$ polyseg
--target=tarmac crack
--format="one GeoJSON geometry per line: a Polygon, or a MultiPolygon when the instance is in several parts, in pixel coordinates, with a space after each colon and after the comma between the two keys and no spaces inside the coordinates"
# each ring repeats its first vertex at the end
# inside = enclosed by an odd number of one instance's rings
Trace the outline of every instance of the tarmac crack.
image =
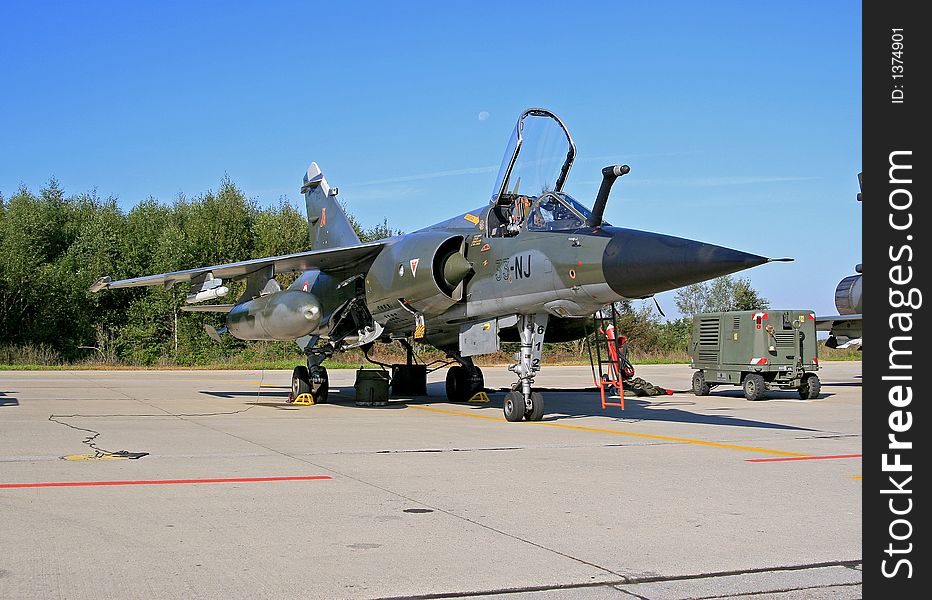
{"type": "MultiPolygon", "coordinates": [[[[437,600],[447,598],[472,597],[495,595],[504,595],[535,592],[609,587],[641,600],[651,600],[626,588],[638,584],[659,583],[719,578],[724,577],[756,574],[799,571],[831,567],[853,568],[862,564],[861,560],[842,560],[792,565],[731,570],[688,575],[656,576],[641,577],[633,576],[624,576],[618,581],[587,582],[533,586],[527,586],[481,590],[379,597],[375,600],[437,600]]],[[[848,582],[820,585],[793,587],[741,593],[744,596],[749,596],[802,590],[859,586],[862,582],[848,582]]],[[[697,596],[694,600],[712,600],[720,598],[734,598],[735,594],[697,596]]]]}
{"type": "MultiPolygon", "coordinates": [[[[862,585],[862,582],[852,582],[850,583],[839,583],[820,585],[772,589],[748,592],[743,592],[739,595],[733,594],[729,594],[709,596],[699,596],[691,597],[691,600],[705,600],[728,599],[733,598],[764,595],[765,594],[777,594],[798,591],[800,591],[837,588],[842,587],[854,587],[862,585]]],[[[651,600],[647,598],[643,600],[651,600]]]]}
{"type": "Polygon", "coordinates": [[[721,571],[687,575],[671,576],[663,576],[629,577],[626,583],[631,584],[692,580],[764,573],[789,572],[834,567],[853,568],[862,565],[862,560],[858,559],[826,561],[814,563],[768,567],[762,567],[721,571]]]}
{"type": "Polygon", "coordinates": [[[860,434],[830,434],[828,435],[820,435],[802,436],[793,438],[799,440],[818,439],[836,439],[859,438],[863,436],[860,434]]]}
{"type": "Polygon", "coordinates": [[[257,406],[261,393],[264,377],[264,370],[259,384],[255,401],[245,408],[233,411],[221,412],[181,414],[172,413],[143,399],[139,399],[119,390],[97,382],[90,378],[75,374],[76,376],[85,380],[92,384],[121,395],[126,399],[137,403],[143,404],[161,412],[163,414],[103,414],[93,415],[75,414],[65,415],[51,414],[47,420],[78,431],[91,433],[81,442],[94,450],[96,458],[115,456],[136,459],[148,456],[149,452],[132,452],[121,450],[116,452],[105,450],[97,446],[96,440],[102,433],[94,429],[79,427],[65,422],[59,419],[86,418],[113,418],[117,417],[126,418],[153,418],[172,417],[186,420],[182,417],[200,417],[237,414],[245,412],[257,406]]]}
{"type": "MultiPolygon", "coordinates": [[[[345,472],[313,462],[300,456],[288,453],[232,433],[213,427],[208,424],[194,421],[188,421],[197,425],[259,447],[296,461],[304,463],[329,472],[344,478],[398,497],[415,504],[425,507],[498,534],[599,570],[619,578],[620,583],[627,582],[627,577],[608,568],[519,536],[515,535],[448,510],[411,497],[395,490],[390,489],[345,472]]],[[[179,417],[183,420],[189,420],[179,417]]]]}

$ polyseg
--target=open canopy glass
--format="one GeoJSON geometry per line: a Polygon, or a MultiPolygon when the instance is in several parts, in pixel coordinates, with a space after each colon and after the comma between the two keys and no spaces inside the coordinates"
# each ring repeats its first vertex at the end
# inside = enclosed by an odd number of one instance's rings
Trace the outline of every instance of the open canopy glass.
{"type": "Polygon", "coordinates": [[[517,194],[536,197],[546,192],[558,192],[562,189],[575,157],[575,146],[569,133],[562,121],[554,114],[544,109],[535,108],[525,111],[519,118],[506,150],[492,194],[491,203],[510,203],[517,194]]]}

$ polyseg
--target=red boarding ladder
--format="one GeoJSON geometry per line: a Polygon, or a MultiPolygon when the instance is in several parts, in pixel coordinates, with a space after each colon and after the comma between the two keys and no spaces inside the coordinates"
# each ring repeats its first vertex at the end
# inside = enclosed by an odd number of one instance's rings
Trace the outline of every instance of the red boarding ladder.
{"type": "Polygon", "coordinates": [[[595,385],[600,389],[602,408],[611,407],[618,407],[624,410],[624,395],[623,380],[631,376],[633,372],[622,355],[623,349],[627,339],[618,333],[617,324],[617,310],[613,304],[610,309],[604,309],[597,312],[593,317],[595,329],[593,335],[587,336],[587,346],[595,385]],[[617,402],[610,401],[611,391],[612,387],[618,394],[619,398],[617,402]]]}

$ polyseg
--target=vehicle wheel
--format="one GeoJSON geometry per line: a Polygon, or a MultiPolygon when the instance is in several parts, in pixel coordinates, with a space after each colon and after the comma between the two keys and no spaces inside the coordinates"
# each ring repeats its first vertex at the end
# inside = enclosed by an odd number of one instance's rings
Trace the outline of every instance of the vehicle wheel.
{"type": "Polygon", "coordinates": [[[323,367],[319,367],[310,372],[309,376],[309,380],[312,396],[316,404],[327,403],[329,392],[329,379],[327,369],[323,367]]]}
{"type": "Polygon", "coordinates": [[[541,421],[544,415],[544,400],[542,394],[538,392],[531,392],[531,398],[532,408],[525,414],[525,419],[529,421],[541,421]]]}
{"type": "Polygon", "coordinates": [[[293,369],[292,384],[292,390],[291,401],[292,401],[302,394],[311,393],[311,388],[308,371],[306,367],[301,364],[293,369]]]}
{"type": "Polygon", "coordinates": [[[820,392],[821,384],[817,375],[813,374],[808,374],[803,379],[798,391],[799,394],[802,399],[813,399],[818,398],[820,392]]]}
{"type": "Polygon", "coordinates": [[[515,391],[510,391],[505,395],[503,407],[504,415],[507,421],[512,422],[516,422],[520,421],[524,418],[526,411],[526,405],[524,397],[522,393],[515,391]]]}
{"type": "Polygon", "coordinates": [[[694,394],[698,396],[704,396],[710,394],[711,386],[706,382],[703,371],[696,371],[693,376],[692,381],[692,389],[694,394]]]}
{"type": "Polygon", "coordinates": [[[763,398],[766,391],[766,384],[764,378],[759,374],[748,374],[744,380],[743,387],[746,398],[751,401],[759,400],[763,398]]]}

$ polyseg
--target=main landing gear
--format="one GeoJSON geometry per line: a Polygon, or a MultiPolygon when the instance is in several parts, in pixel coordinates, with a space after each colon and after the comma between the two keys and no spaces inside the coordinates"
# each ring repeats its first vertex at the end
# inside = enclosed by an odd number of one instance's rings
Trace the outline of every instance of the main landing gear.
{"type": "Polygon", "coordinates": [[[294,368],[292,379],[292,391],[290,401],[292,401],[302,394],[310,394],[315,404],[326,403],[329,391],[329,380],[326,368],[320,364],[326,357],[322,355],[308,355],[308,367],[300,365],[294,368]]]}
{"type": "Polygon", "coordinates": [[[542,394],[530,390],[535,376],[539,370],[544,338],[548,321],[548,315],[545,313],[533,315],[519,315],[518,325],[521,345],[520,351],[516,356],[516,363],[508,368],[518,376],[518,381],[513,385],[513,389],[505,395],[503,410],[506,421],[515,422],[525,419],[529,421],[540,421],[544,414],[544,402],[542,394]]]}
{"type": "Polygon", "coordinates": [[[470,357],[461,357],[457,359],[461,364],[449,368],[446,377],[446,393],[449,400],[453,402],[465,402],[472,398],[475,394],[484,390],[484,378],[481,369],[475,366],[470,357]]]}

